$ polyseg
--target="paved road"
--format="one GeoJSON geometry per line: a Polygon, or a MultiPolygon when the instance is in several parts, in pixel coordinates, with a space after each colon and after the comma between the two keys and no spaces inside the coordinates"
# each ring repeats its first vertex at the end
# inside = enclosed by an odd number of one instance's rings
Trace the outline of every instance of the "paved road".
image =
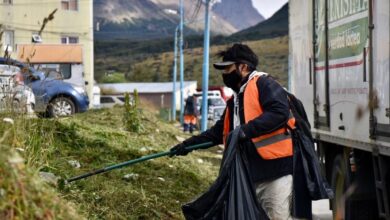
{"type": "Polygon", "coordinates": [[[312,204],[313,220],[332,220],[332,213],[330,209],[329,211],[329,201],[327,200],[321,200],[317,201],[313,201],[312,204]]]}

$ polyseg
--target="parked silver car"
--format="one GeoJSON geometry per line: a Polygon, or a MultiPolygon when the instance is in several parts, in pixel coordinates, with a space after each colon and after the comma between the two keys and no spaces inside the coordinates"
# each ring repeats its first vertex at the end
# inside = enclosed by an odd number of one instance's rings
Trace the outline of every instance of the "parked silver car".
{"type": "Polygon", "coordinates": [[[115,106],[116,105],[124,105],[124,96],[105,95],[101,95],[100,98],[100,107],[103,108],[111,108],[115,106]]]}
{"type": "Polygon", "coordinates": [[[19,67],[5,64],[0,64],[0,111],[13,111],[27,113],[33,113],[35,104],[35,97],[32,89],[24,84],[24,80],[23,76],[22,71],[19,67]]]}
{"type": "MultiPolygon", "coordinates": [[[[208,99],[208,120],[214,121],[215,122],[221,117],[226,106],[226,102],[225,101],[222,97],[214,96],[209,96],[208,99]]],[[[202,97],[198,97],[197,100],[199,110],[201,113],[202,97]]]]}

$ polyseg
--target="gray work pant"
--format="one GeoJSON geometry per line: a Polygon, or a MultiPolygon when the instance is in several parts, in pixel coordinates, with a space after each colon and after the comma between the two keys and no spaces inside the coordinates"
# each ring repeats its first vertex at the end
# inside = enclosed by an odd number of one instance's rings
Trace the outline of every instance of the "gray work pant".
{"type": "Polygon", "coordinates": [[[287,175],[271,181],[255,184],[257,200],[264,210],[265,212],[271,220],[288,220],[293,219],[291,216],[292,189],[293,185],[292,180],[292,175],[287,175]]]}

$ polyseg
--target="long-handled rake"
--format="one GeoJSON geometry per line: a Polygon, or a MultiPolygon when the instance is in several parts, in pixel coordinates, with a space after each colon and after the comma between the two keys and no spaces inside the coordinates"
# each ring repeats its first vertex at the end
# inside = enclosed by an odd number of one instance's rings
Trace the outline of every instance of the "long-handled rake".
{"type": "MultiPolygon", "coordinates": [[[[167,151],[166,152],[162,152],[145,156],[139,158],[116,164],[96,170],[77,176],[73,177],[69,179],[65,180],[65,184],[68,183],[82,179],[95,175],[102,173],[104,173],[112,170],[117,169],[134,164],[152,159],[158,158],[160,157],[174,155],[175,153],[176,152],[167,151]]],[[[211,142],[207,142],[205,143],[189,146],[186,149],[190,150],[194,150],[198,149],[205,148],[212,146],[214,144],[211,142]]]]}

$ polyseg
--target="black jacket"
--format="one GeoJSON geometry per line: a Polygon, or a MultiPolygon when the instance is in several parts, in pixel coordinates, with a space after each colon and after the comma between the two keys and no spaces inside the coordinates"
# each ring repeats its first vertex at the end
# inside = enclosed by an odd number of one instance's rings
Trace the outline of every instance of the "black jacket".
{"type": "MultiPolygon", "coordinates": [[[[239,104],[239,111],[242,128],[243,131],[248,138],[252,138],[269,133],[286,125],[289,118],[289,106],[286,91],[275,81],[270,77],[262,76],[256,81],[259,93],[259,100],[252,100],[260,102],[263,110],[263,114],[245,124],[243,105],[243,95],[241,92],[238,96],[239,104]]],[[[274,179],[288,174],[292,174],[292,157],[288,157],[274,160],[265,160],[261,158],[257,152],[255,147],[252,142],[248,141],[245,143],[250,156],[248,160],[250,168],[250,172],[253,182],[262,182],[274,179]]],[[[187,145],[192,145],[212,141],[215,145],[223,143],[223,132],[226,109],[224,113],[214,126],[199,135],[189,138],[183,142],[187,145]]],[[[229,118],[230,118],[231,130],[233,129],[233,119],[234,97],[227,101],[227,107],[230,113],[229,118]]],[[[244,82],[248,80],[249,75],[244,81],[244,82]]]]}
{"type": "Polygon", "coordinates": [[[193,96],[189,96],[186,101],[184,111],[184,115],[191,115],[198,116],[199,114],[197,107],[197,105],[196,98],[193,96]]]}

